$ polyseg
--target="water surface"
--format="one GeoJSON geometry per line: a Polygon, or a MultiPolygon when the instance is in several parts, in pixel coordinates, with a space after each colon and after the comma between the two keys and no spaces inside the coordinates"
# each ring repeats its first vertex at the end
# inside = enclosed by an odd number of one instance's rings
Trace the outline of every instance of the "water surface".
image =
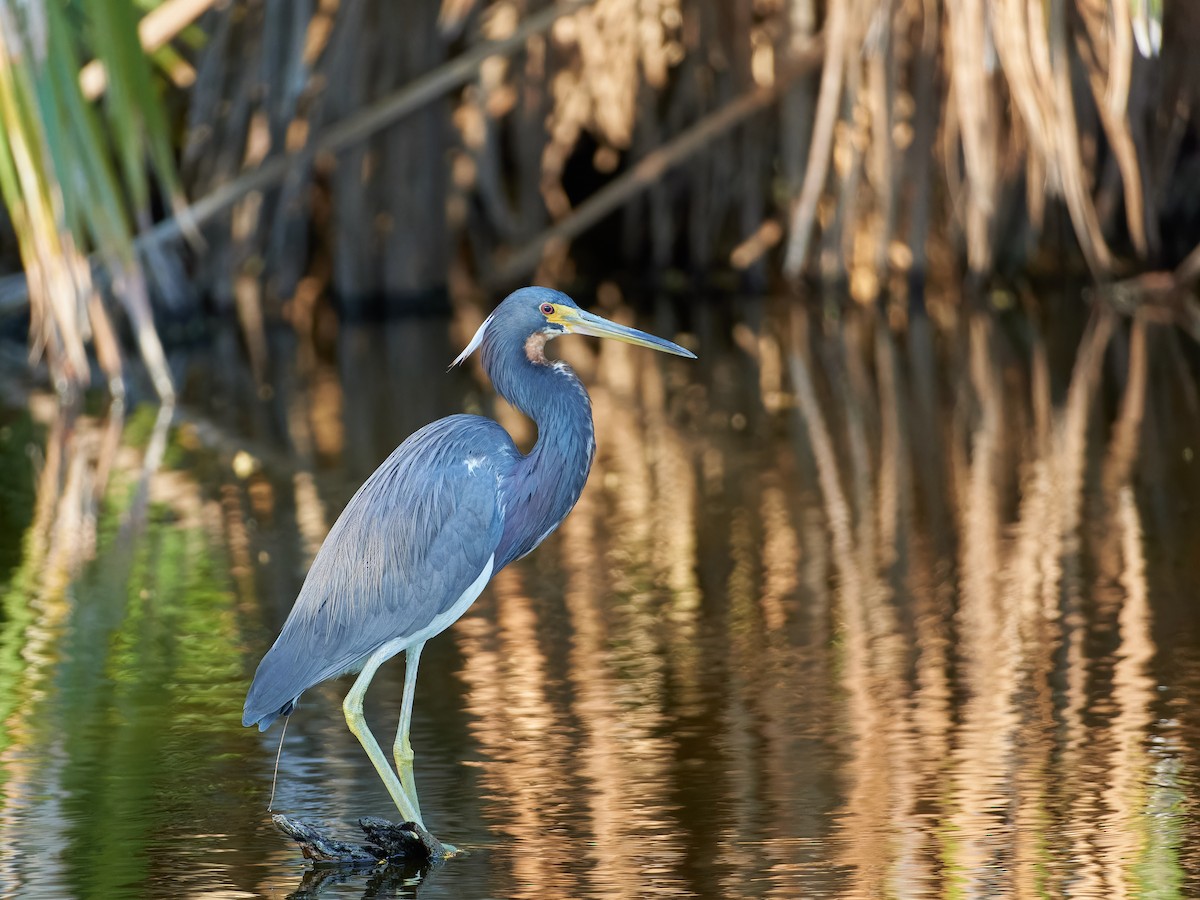
{"type": "MultiPolygon", "coordinates": [[[[872,315],[808,319],[745,300],[735,310],[693,309],[684,336],[701,354],[697,363],[583,339],[557,342],[592,390],[600,450],[577,510],[535,554],[503,571],[463,619],[424,650],[412,735],[423,811],[438,836],[471,852],[434,871],[314,874],[266,814],[279,732],[240,728],[241,703],[255,666],[282,622],[324,534],[357,485],[410,430],[439,415],[464,410],[497,414],[527,447],[533,435],[471,369],[442,374],[472,323],[408,322],[344,332],[337,347],[320,353],[277,335],[260,385],[231,336],[174,355],[184,401],[170,418],[149,406],[64,413],[38,392],[0,416],[0,894],[16,897],[799,897],[1196,896],[1200,891],[1196,795],[1200,643],[1197,585],[1200,424],[1192,348],[1165,326],[1099,317],[1053,327],[1007,313],[885,330],[872,315]]],[[[357,816],[395,812],[340,713],[346,679],[308,693],[286,732],[274,808],[354,837],[357,816]]],[[[382,743],[391,744],[404,665],[396,659],[378,675],[366,711],[382,743]]],[[[671,335],[676,320],[667,312],[639,325],[671,335]]]]}

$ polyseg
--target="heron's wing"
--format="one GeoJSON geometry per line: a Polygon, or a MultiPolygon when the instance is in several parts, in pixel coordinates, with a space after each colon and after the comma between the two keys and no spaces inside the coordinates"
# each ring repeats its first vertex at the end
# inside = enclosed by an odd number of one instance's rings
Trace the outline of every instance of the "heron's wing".
{"type": "Polygon", "coordinates": [[[505,430],[492,421],[474,416],[453,416],[436,422],[411,435],[365,482],[341,514],[320,549],[279,638],[260,664],[246,702],[243,723],[269,722],[302,691],[326,679],[361,667],[366,657],[384,645],[426,631],[440,614],[448,612],[485,570],[501,538],[503,518],[499,484],[518,454],[505,430]]]}

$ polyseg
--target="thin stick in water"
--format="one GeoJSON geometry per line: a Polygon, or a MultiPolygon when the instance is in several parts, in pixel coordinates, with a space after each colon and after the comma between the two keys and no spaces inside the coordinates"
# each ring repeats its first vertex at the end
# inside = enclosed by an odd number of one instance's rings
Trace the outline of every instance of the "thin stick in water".
{"type": "Polygon", "coordinates": [[[290,716],[284,716],[284,723],[281,730],[281,735],[274,767],[273,772],[271,791],[268,803],[267,811],[271,813],[273,806],[273,801],[276,788],[278,769],[288,722],[290,721],[290,716]]]}

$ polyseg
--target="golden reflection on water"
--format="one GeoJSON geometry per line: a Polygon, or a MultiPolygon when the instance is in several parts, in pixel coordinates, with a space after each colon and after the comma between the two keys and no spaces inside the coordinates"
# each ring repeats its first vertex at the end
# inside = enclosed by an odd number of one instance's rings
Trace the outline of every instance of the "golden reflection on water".
{"type": "Polygon", "coordinates": [[[1094,318],[1083,337],[1064,400],[1057,408],[1049,400],[1044,346],[1033,334],[1033,362],[1026,373],[1015,366],[990,317],[976,316],[964,328],[967,380],[954,400],[948,459],[958,575],[945,573],[945,560],[924,560],[922,522],[912,517],[907,476],[922,471],[906,458],[911,420],[899,412],[915,408],[904,388],[889,334],[876,329],[873,383],[865,377],[860,322],[832,337],[808,335],[805,321],[796,324],[790,361],[797,406],[813,456],[832,556],[843,661],[840,672],[849,720],[850,783],[837,818],[844,862],[851,868],[845,896],[1139,896],[1136,872],[1147,850],[1145,804],[1153,761],[1147,751],[1155,682],[1147,671],[1154,655],[1138,508],[1129,479],[1136,461],[1146,385],[1146,326],[1139,320],[1130,329],[1124,394],[1100,480],[1103,517],[1082,528],[1089,435],[1101,368],[1115,323],[1105,316],[1094,318]],[[1088,657],[1088,643],[1113,630],[1120,636],[1117,649],[1103,664],[1088,657]],[[1092,587],[1083,583],[1084,553],[1101,571],[1092,587]],[[818,368],[825,372],[826,403],[813,384],[818,368]],[[898,607],[891,585],[900,583],[905,607],[898,607]],[[865,435],[877,428],[877,444],[867,450],[865,435]],[[1097,677],[1101,666],[1112,669],[1109,684],[1097,677]],[[1056,855],[1070,861],[1067,867],[1048,864],[1056,855]],[[1033,435],[1022,433],[1020,422],[1034,424],[1033,435]],[[1033,395],[1011,387],[1030,383],[1033,395]]]}
{"type": "MultiPolygon", "coordinates": [[[[1196,655],[1195,634],[1165,635],[1155,621],[1179,618],[1164,561],[1196,538],[1187,521],[1164,516],[1159,482],[1196,438],[1194,423],[1164,414],[1170,335],[1159,326],[1095,315],[1071,345],[1029,319],[1016,326],[979,313],[940,331],[921,318],[897,335],[866,314],[835,323],[798,314],[738,328],[734,348],[703,351],[699,365],[667,359],[616,343],[559,342],[590,387],[598,433],[596,466],[576,510],[536,554],[505,571],[444,640],[456,645],[449,688],[431,661],[418,698],[417,761],[420,780],[433,736],[464,733],[464,760],[436,760],[479,790],[422,789],[430,817],[480,823],[486,873],[455,864],[436,875],[450,893],[514,896],[915,897],[1180,897],[1200,858],[1193,813],[1182,803],[1200,754],[1189,712],[1200,684],[1170,683],[1175,649],[1196,655]]],[[[155,505],[171,509],[171,526],[202,531],[221,550],[228,581],[218,638],[247,676],[288,608],[305,567],[354,486],[418,419],[488,404],[485,384],[452,378],[393,421],[376,417],[408,389],[398,352],[427,368],[452,356],[435,340],[364,333],[343,336],[342,354],[385,354],[377,380],[302,353],[303,365],[277,384],[272,416],[255,416],[257,399],[223,413],[185,406],[173,442],[207,449],[217,464],[159,468],[166,436],[161,424],[135,454],[122,444],[122,417],[68,421],[50,414],[24,561],[38,581],[20,637],[19,702],[6,721],[4,828],[19,831],[51,775],[33,765],[52,739],[37,726],[65,628],[80,611],[68,592],[97,549],[96,515],[114,471],[132,492],[130,540],[155,505]]],[[[353,805],[373,776],[340,721],[335,687],[304,706],[291,752],[314,775],[310,801],[340,811],[353,805]]],[[[274,746],[236,728],[243,677],[224,685],[228,716],[191,719],[221,735],[253,786],[221,818],[258,823],[274,746]]],[[[288,857],[288,847],[224,836],[257,855],[218,879],[221,889],[265,890],[279,883],[253,866],[288,857]]],[[[526,446],[534,437],[527,423],[501,405],[496,414],[526,446]]],[[[386,709],[401,665],[381,681],[386,709]]],[[[3,843],[3,867],[17,867],[12,843],[3,843]]],[[[72,758],[69,739],[52,752],[72,758]]]]}

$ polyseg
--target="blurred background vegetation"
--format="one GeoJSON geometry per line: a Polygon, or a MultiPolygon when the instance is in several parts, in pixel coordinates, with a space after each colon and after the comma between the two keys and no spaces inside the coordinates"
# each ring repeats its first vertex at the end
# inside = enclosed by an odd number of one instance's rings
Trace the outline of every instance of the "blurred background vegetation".
{"type": "MultiPolygon", "coordinates": [[[[629,321],[637,303],[645,326],[700,350],[699,366],[577,340],[556,348],[589,384],[601,440],[589,488],[562,530],[526,566],[513,566],[422,663],[421,774],[462,843],[491,848],[438,875],[448,896],[1001,895],[1200,896],[1200,818],[1188,792],[1200,764],[1200,626],[1194,591],[1200,495],[1196,282],[1200,274],[1199,5],[1100,0],[0,0],[0,596],[0,895],[109,897],[284,893],[300,861],[264,818],[276,745],[236,722],[246,685],[338,512],[380,459],[417,426],[452,411],[493,412],[524,446],[534,435],[470,367],[435,378],[507,288],[537,280],[629,321]]],[[[377,781],[341,721],[335,684],[291,727],[279,781],[283,807],[359,814],[379,799],[377,781]]]]}
{"type": "Polygon", "coordinates": [[[773,290],[815,279],[853,303],[888,302],[894,323],[936,298],[938,284],[971,285],[1075,271],[1107,286],[1096,294],[1124,308],[1148,303],[1193,332],[1200,318],[1186,289],[1200,271],[1200,149],[1192,110],[1200,96],[1200,61],[1187,45],[1200,28],[1200,9],[1156,0],[746,0],[433,0],[396,4],[381,0],[0,0],[0,185],[8,213],[0,235],[0,330],[28,333],[33,360],[44,360],[61,394],[90,382],[93,361],[117,396],[125,390],[123,353],[134,346],[161,397],[174,394],[161,344],[218,317],[238,321],[255,372],[265,372],[266,326],[282,320],[318,340],[346,319],[444,309],[454,302],[488,303],[514,284],[533,280],[586,291],[600,278],[625,277],[666,290],[773,290]]]}

